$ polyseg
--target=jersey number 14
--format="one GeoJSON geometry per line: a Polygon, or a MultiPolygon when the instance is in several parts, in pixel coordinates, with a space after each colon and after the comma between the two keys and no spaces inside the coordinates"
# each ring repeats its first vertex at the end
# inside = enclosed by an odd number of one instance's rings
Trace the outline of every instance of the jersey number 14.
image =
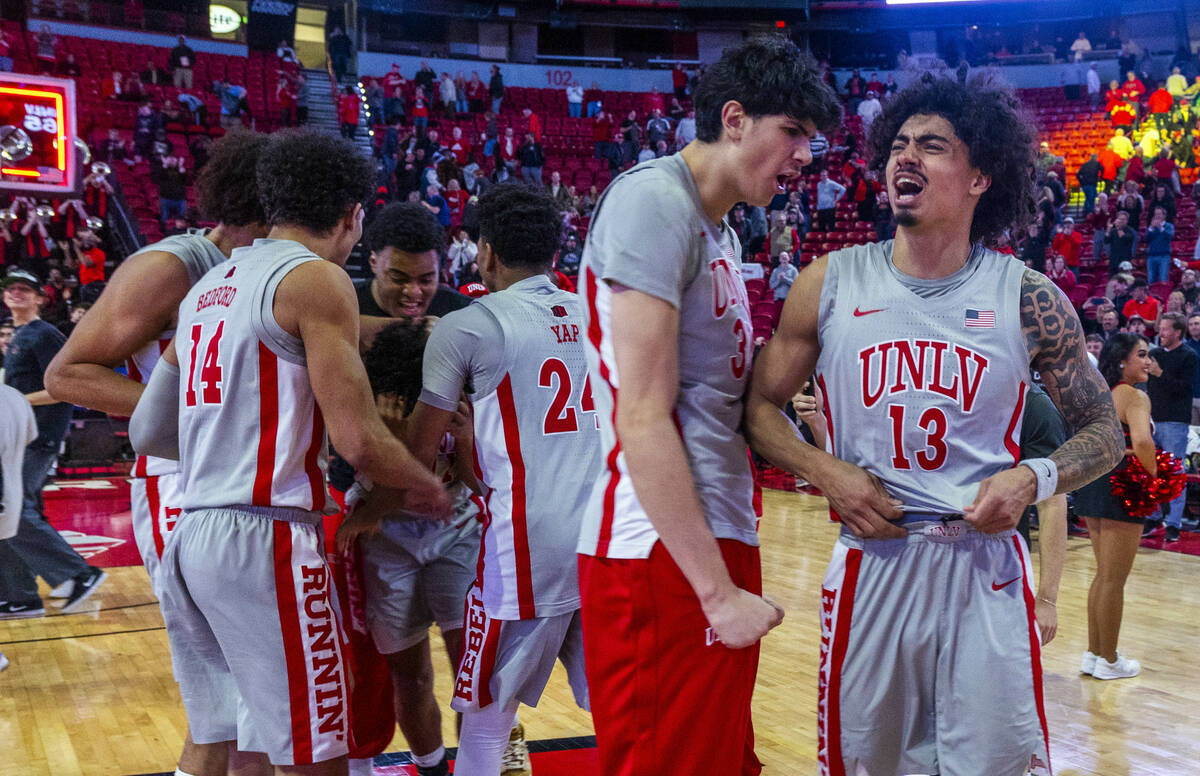
{"type": "Polygon", "coordinates": [[[223,369],[220,363],[220,344],[223,333],[224,320],[220,320],[204,348],[204,325],[199,323],[193,325],[190,332],[190,347],[189,366],[185,400],[187,407],[194,407],[201,403],[208,405],[219,405],[222,401],[222,391],[223,369]],[[203,351],[203,359],[197,380],[197,356],[203,351]]]}

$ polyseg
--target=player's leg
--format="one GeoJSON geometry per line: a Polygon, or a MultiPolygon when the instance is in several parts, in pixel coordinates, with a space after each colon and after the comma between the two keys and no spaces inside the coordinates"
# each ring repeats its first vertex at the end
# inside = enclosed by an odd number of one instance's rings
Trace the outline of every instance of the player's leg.
{"type": "Polygon", "coordinates": [[[434,694],[434,679],[429,640],[427,636],[417,644],[406,649],[385,655],[392,677],[397,721],[419,769],[433,768],[441,763],[445,756],[441,728],[441,712],[434,694]]]}
{"type": "Polygon", "coordinates": [[[458,776],[495,776],[500,773],[503,754],[508,742],[517,711],[518,702],[514,699],[506,706],[494,702],[486,707],[465,712],[454,773],[458,776]]]}
{"type": "Polygon", "coordinates": [[[928,546],[937,552],[938,574],[929,581],[943,595],[937,675],[936,718],[938,763],[940,776],[969,776],[986,772],[990,776],[1024,776],[1028,771],[1043,775],[1049,768],[1048,730],[1043,698],[1040,636],[1036,627],[1034,581],[1027,547],[1017,534],[994,535],[971,533],[951,544],[928,546]]]}

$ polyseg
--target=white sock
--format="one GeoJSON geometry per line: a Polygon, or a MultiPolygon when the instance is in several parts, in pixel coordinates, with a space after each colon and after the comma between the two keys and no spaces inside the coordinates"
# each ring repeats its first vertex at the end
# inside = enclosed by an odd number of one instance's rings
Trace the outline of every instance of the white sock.
{"type": "Polygon", "coordinates": [[[411,758],[416,765],[422,767],[431,767],[439,764],[445,756],[445,749],[443,745],[439,745],[434,751],[424,755],[411,754],[411,758]]]}
{"type": "Polygon", "coordinates": [[[455,768],[455,776],[494,776],[499,772],[503,756],[515,719],[516,707],[503,708],[494,703],[485,708],[464,713],[455,768]]]}
{"type": "Polygon", "coordinates": [[[349,776],[371,776],[373,772],[373,758],[349,758],[348,763],[348,772],[349,776]]]}

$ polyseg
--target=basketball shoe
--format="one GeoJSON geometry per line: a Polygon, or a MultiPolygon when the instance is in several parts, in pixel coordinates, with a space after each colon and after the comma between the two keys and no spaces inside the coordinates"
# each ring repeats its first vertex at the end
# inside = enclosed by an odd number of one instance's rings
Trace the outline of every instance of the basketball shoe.
{"type": "Polygon", "coordinates": [[[70,613],[76,611],[82,603],[86,601],[99,587],[107,578],[108,574],[98,567],[91,567],[86,571],[81,573],[73,579],[74,584],[70,595],[66,600],[62,608],[63,613],[70,613]]]}
{"type": "Polygon", "coordinates": [[[527,745],[525,739],[524,726],[518,722],[511,732],[509,741],[502,757],[501,776],[531,776],[531,769],[527,745]]]}
{"type": "Polygon", "coordinates": [[[1097,660],[1097,655],[1089,650],[1084,652],[1081,659],[1080,672],[1082,674],[1091,675],[1095,671],[1097,660]]]}
{"type": "Polygon", "coordinates": [[[1104,680],[1127,678],[1134,677],[1140,673],[1140,663],[1135,660],[1122,656],[1118,650],[1116,660],[1110,663],[1102,658],[1097,657],[1095,668],[1092,674],[1093,678],[1104,680]]]}
{"type": "Polygon", "coordinates": [[[21,602],[17,601],[0,601],[0,620],[17,619],[40,617],[45,614],[44,607],[39,598],[34,600],[21,602]]]}

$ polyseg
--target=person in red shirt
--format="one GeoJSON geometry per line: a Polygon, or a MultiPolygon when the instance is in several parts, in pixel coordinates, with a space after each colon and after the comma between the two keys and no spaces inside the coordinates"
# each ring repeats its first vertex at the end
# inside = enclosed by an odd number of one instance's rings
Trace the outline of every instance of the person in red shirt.
{"type": "Polygon", "coordinates": [[[281,126],[288,127],[296,124],[296,111],[298,92],[286,73],[281,72],[277,87],[277,98],[279,105],[281,126]]]}
{"type": "Polygon", "coordinates": [[[455,230],[461,226],[464,208],[469,198],[469,193],[461,189],[457,178],[451,178],[442,192],[442,196],[445,200],[450,211],[450,229],[455,230]]]}
{"type": "Polygon", "coordinates": [[[602,111],[596,114],[593,123],[593,130],[594,152],[595,157],[602,159],[606,158],[607,146],[611,138],[613,130],[611,121],[606,113],[602,111]]]}
{"type": "Polygon", "coordinates": [[[78,273],[80,286],[86,286],[97,282],[102,283],[106,280],[105,269],[106,256],[103,250],[99,247],[96,235],[90,231],[85,230],[79,234],[79,262],[78,273]]]}
{"type": "Polygon", "coordinates": [[[1128,165],[1125,176],[1126,181],[1133,181],[1139,184],[1139,186],[1143,183],[1145,176],[1144,160],[1140,153],[1135,153],[1128,165]]]}
{"type": "Polygon", "coordinates": [[[866,88],[867,92],[875,92],[876,95],[881,97],[885,95],[885,85],[878,80],[878,73],[872,73],[867,83],[866,88]]]}
{"type": "Polygon", "coordinates": [[[1133,71],[1128,71],[1126,77],[1126,81],[1121,85],[1121,90],[1126,99],[1135,103],[1140,102],[1141,98],[1147,91],[1143,82],[1139,79],[1133,71]]]}
{"type": "Polygon", "coordinates": [[[1050,267],[1046,270],[1046,276],[1060,288],[1065,292],[1069,292],[1076,286],[1077,282],[1075,273],[1066,265],[1064,256],[1057,254],[1054,257],[1050,267]]]}
{"type": "Polygon", "coordinates": [[[338,107],[339,119],[341,126],[341,134],[348,139],[354,139],[356,134],[359,120],[360,99],[351,86],[346,86],[339,100],[338,107]]]}
{"type": "Polygon", "coordinates": [[[542,142],[542,127],[540,117],[530,108],[524,108],[522,112],[528,122],[528,131],[533,134],[537,142],[542,142]]]}
{"type": "Polygon", "coordinates": [[[1149,114],[1168,114],[1171,112],[1174,102],[1172,95],[1163,87],[1160,87],[1151,93],[1147,101],[1147,106],[1149,114]]]}
{"type": "Polygon", "coordinates": [[[1098,159],[1102,169],[1102,179],[1105,191],[1111,191],[1115,189],[1117,173],[1122,164],[1122,159],[1112,148],[1106,147],[1099,152],[1098,159]]]}
{"type": "Polygon", "coordinates": [[[1128,319],[1134,316],[1140,316],[1144,321],[1151,322],[1158,320],[1160,305],[1159,300],[1148,295],[1148,285],[1145,280],[1137,279],[1130,288],[1131,297],[1125,304],[1121,313],[1128,319]]]}
{"type": "Polygon", "coordinates": [[[382,81],[385,93],[392,94],[394,89],[403,87],[407,82],[400,70],[400,65],[394,62],[391,68],[383,77],[382,81]]]}
{"type": "Polygon", "coordinates": [[[1114,79],[1110,82],[1108,90],[1104,93],[1105,105],[1105,112],[1110,114],[1114,106],[1124,101],[1123,96],[1118,81],[1114,79]]]}
{"type": "Polygon", "coordinates": [[[463,133],[461,127],[455,126],[452,130],[450,141],[448,148],[453,155],[458,165],[463,166],[467,164],[469,157],[471,148],[471,144],[469,140],[463,133]]]}
{"type": "Polygon", "coordinates": [[[482,82],[477,71],[472,71],[471,78],[466,85],[466,92],[469,112],[478,113],[484,111],[484,102],[487,96],[487,85],[482,82]]]}
{"type": "Polygon", "coordinates": [[[1053,252],[1064,259],[1065,266],[1077,277],[1080,263],[1080,255],[1082,243],[1082,235],[1075,231],[1075,223],[1072,217],[1068,216],[1063,219],[1062,224],[1057,227],[1052,243],[1053,252]]]}
{"type": "Polygon", "coordinates": [[[688,80],[688,76],[681,63],[676,62],[672,71],[672,77],[673,91],[676,98],[681,100],[685,98],[687,89],[688,80]]]}
{"type": "Polygon", "coordinates": [[[421,137],[424,137],[426,128],[428,124],[429,112],[429,104],[424,91],[423,87],[417,87],[413,103],[412,115],[414,126],[421,137]]]}
{"type": "Polygon", "coordinates": [[[1181,193],[1176,174],[1177,168],[1175,161],[1171,159],[1167,150],[1163,148],[1160,152],[1152,167],[1155,176],[1158,182],[1167,186],[1177,194],[1181,193]]]}
{"type": "Polygon", "coordinates": [[[1110,112],[1111,123],[1114,128],[1128,128],[1132,126],[1137,117],[1137,110],[1133,101],[1123,101],[1114,105],[1110,112]]]}

